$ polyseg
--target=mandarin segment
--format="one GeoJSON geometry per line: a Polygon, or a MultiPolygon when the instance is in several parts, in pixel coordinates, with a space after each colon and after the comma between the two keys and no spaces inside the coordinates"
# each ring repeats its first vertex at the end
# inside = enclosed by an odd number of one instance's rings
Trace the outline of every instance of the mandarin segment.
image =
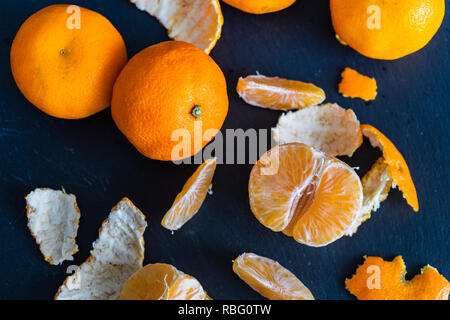
{"type": "Polygon", "coordinates": [[[298,143],[292,143],[277,146],[265,153],[252,169],[249,181],[249,197],[251,209],[256,218],[265,226],[274,231],[281,231],[289,236],[293,236],[296,241],[311,246],[323,246],[338,239],[343,236],[352,234],[360,217],[363,196],[361,182],[354,170],[341,161],[331,157],[311,147],[298,143]],[[266,163],[270,163],[273,167],[271,172],[267,173],[266,163]]]}
{"type": "Polygon", "coordinates": [[[311,246],[323,246],[335,241],[345,235],[350,235],[354,233],[355,227],[359,219],[363,200],[361,183],[357,174],[345,164],[341,163],[337,163],[329,166],[323,172],[310,207],[304,210],[299,216],[293,230],[293,236],[296,241],[311,246]]]}
{"type": "Polygon", "coordinates": [[[382,151],[384,162],[388,166],[389,175],[392,179],[394,184],[402,191],[404,197],[409,205],[417,212],[419,209],[417,194],[408,166],[404,158],[391,141],[378,130],[372,126],[364,123],[361,127],[363,135],[369,139],[372,146],[377,147],[382,151]]]}
{"type": "Polygon", "coordinates": [[[161,263],[156,263],[147,265],[132,275],[126,282],[120,294],[120,300],[210,300],[200,283],[194,278],[178,270],[172,265],[161,263]]]}
{"type": "Polygon", "coordinates": [[[421,269],[421,274],[417,275],[410,281],[405,280],[406,270],[404,262],[401,256],[397,256],[393,261],[386,261],[379,257],[365,257],[363,265],[359,266],[352,278],[345,280],[346,288],[355,296],[360,300],[448,300],[448,296],[450,291],[450,283],[434,268],[428,265],[421,269]]]}
{"type": "Polygon", "coordinates": [[[144,11],[157,18],[160,22],[168,31],[169,37],[175,40],[188,42],[196,46],[208,54],[213,48],[220,37],[223,23],[223,16],[221,10],[220,4],[218,0],[130,0],[139,9],[144,11]]]}
{"type": "Polygon", "coordinates": [[[309,186],[315,178],[316,173],[320,171],[324,161],[323,156],[320,152],[303,145],[293,144],[287,145],[277,146],[264,154],[254,166],[250,174],[249,187],[249,196],[251,208],[257,219],[265,226],[274,231],[283,231],[289,224],[292,219],[295,212],[295,206],[304,195],[308,193],[309,186]],[[273,174],[265,174],[264,170],[271,166],[275,166],[273,174]],[[269,158],[274,158],[275,162],[270,162],[269,158]],[[268,167],[266,163],[272,163],[268,167]]]}
{"type": "Polygon", "coordinates": [[[339,84],[339,92],[345,97],[356,98],[360,98],[366,101],[374,100],[377,95],[377,84],[376,79],[365,76],[350,68],[345,68],[342,74],[342,80],[339,84]]]}
{"type": "Polygon", "coordinates": [[[349,109],[347,110],[336,104],[325,104],[318,106],[314,106],[281,115],[275,128],[272,129],[273,138],[277,143],[282,144],[297,142],[312,146],[332,156],[343,155],[352,156],[356,149],[359,148],[363,141],[360,124],[353,110],[349,109]]]}
{"type": "Polygon", "coordinates": [[[233,265],[233,271],[245,282],[253,289],[268,299],[273,300],[315,300],[310,291],[292,272],[280,265],[277,261],[251,253],[244,253],[235,259],[233,265]]]}
{"type": "Polygon", "coordinates": [[[288,110],[299,109],[318,104],[325,100],[325,94],[323,90],[316,86],[310,83],[306,83],[298,81],[285,79],[277,77],[268,77],[261,75],[251,75],[244,78],[239,78],[237,86],[237,92],[242,99],[250,105],[277,110],[288,110]]]}
{"type": "Polygon", "coordinates": [[[206,197],[208,190],[211,185],[217,162],[215,157],[206,161],[198,167],[194,174],[190,177],[183,187],[182,191],[177,195],[172,206],[163,218],[161,223],[164,228],[171,230],[178,230],[197,213],[206,197]]]}

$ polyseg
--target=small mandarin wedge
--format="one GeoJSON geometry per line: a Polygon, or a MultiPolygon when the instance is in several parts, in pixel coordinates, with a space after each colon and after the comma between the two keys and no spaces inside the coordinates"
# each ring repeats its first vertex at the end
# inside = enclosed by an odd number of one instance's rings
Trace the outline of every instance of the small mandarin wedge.
{"type": "Polygon", "coordinates": [[[212,182],[217,163],[216,158],[210,158],[198,167],[194,174],[189,178],[183,187],[182,191],[178,194],[172,206],[163,218],[161,223],[164,228],[171,230],[178,230],[198,212],[205,199],[212,182]]]}
{"type": "Polygon", "coordinates": [[[306,145],[298,143],[292,143],[277,146],[265,153],[254,166],[251,172],[249,182],[249,197],[251,209],[256,218],[265,226],[274,231],[281,231],[287,235],[293,237],[297,242],[314,247],[324,246],[344,236],[353,234],[360,219],[363,197],[361,181],[353,169],[343,162],[326,154],[306,145]]]}
{"type": "Polygon", "coordinates": [[[277,77],[268,77],[261,75],[251,75],[244,78],[239,78],[237,86],[237,92],[242,99],[247,103],[251,105],[269,109],[286,111],[287,110],[299,109],[318,104],[324,101],[326,96],[323,90],[313,84],[292,80],[285,79],[277,77]]]}
{"type": "Polygon", "coordinates": [[[379,257],[365,257],[363,265],[359,266],[352,278],[345,280],[345,285],[349,292],[355,296],[360,300],[448,300],[450,289],[450,282],[444,277],[434,268],[428,265],[421,269],[421,273],[415,276],[410,280],[405,280],[406,268],[402,256],[398,256],[392,261],[386,261],[379,257]]]}
{"type": "Polygon", "coordinates": [[[310,291],[292,272],[280,265],[277,261],[251,253],[244,253],[235,259],[233,265],[233,271],[245,282],[253,289],[268,299],[273,300],[315,300],[310,291]]]}
{"type": "Polygon", "coordinates": [[[186,274],[178,270],[172,265],[161,263],[156,263],[147,265],[135,273],[128,279],[124,285],[120,295],[120,300],[211,300],[204,290],[200,283],[193,277],[186,274]]]}

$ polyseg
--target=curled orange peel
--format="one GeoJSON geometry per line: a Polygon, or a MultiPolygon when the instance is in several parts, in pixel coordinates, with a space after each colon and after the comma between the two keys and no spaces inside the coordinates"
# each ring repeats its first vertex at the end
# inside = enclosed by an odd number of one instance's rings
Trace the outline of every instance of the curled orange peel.
{"type": "Polygon", "coordinates": [[[362,134],[369,139],[372,146],[377,147],[382,151],[384,162],[388,167],[389,174],[392,179],[394,184],[402,191],[403,195],[407,202],[416,212],[419,210],[419,206],[417,194],[409,169],[404,158],[391,141],[378,130],[372,126],[367,124],[361,125],[362,134]]]}
{"type": "Polygon", "coordinates": [[[421,269],[421,273],[417,275],[410,281],[405,280],[406,270],[402,256],[398,256],[392,261],[386,261],[379,257],[365,256],[365,260],[363,264],[357,268],[355,275],[345,281],[346,289],[360,300],[448,300],[450,285],[449,281],[439,273],[436,269],[428,265],[421,269]]]}

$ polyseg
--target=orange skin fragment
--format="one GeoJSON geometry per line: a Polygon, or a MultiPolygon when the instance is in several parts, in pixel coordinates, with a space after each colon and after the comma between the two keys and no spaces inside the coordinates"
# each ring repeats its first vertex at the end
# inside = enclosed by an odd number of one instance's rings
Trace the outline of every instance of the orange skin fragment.
{"type": "Polygon", "coordinates": [[[360,98],[366,101],[374,100],[377,95],[377,83],[375,79],[368,77],[357,72],[357,71],[347,67],[342,73],[342,80],[339,85],[339,92],[345,97],[356,98],[360,98]]]}
{"type": "Polygon", "coordinates": [[[378,130],[372,126],[364,123],[361,127],[363,135],[369,139],[373,147],[379,147],[383,154],[384,161],[388,167],[390,177],[391,177],[395,185],[402,191],[403,195],[407,202],[416,212],[419,210],[419,206],[417,194],[409,169],[404,158],[391,141],[378,130]]]}
{"type": "Polygon", "coordinates": [[[365,261],[363,265],[359,266],[355,274],[352,278],[344,280],[347,289],[360,300],[448,300],[448,296],[450,291],[450,282],[444,277],[434,268],[428,265],[421,269],[421,274],[416,275],[411,281],[405,280],[406,270],[402,256],[398,256],[392,261],[386,261],[379,257],[365,257],[365,261]]]}

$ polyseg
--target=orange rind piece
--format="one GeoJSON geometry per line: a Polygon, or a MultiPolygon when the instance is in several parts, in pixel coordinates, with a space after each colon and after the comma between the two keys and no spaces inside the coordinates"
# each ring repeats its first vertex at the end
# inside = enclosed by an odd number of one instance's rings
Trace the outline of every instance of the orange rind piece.
{"type": "Polygon", "coordinates": [[[419,209],[419,206],[417,194],[409,169],[404,158],[391,141],[378,130],[372,126],[364,123],[361,127],[363,135],[369,139],[372,146],[377,147],[382,151],[384,163],[386,164],[390,177],[395,185],[403,192],[403,196],[416,213],[419,209]]]}
{"type": "Polygon", "coordinates": [[[171,265],[162,263],[156,263],[147,265],[135,273],[128,279],[124,285],[120,295],[120,300],[211,300],[204,290],[200,283],[193,277],[185,274],[171,265]]]}
{"type": "Polygon", "coordinates": [[[339,92],[345,97],[356,98],[360,98],[366,101],[374,100],[377,95],[377,83],[375,79],[361,74],[355,70],[349,68],[345,68],[341,75],[342,76],[342,80],[339,85],[339,92]]]}
{"type": "Polygon", "coordinates": [[[183,187],[182,191],[177,195],[172,206],[163,218],[161,223],[163,227],[169,230],[178,230],[198,212],[205,199],[212,182],[217,163],[216,158],[210,158],[198,167],[194,174],[189,178],[183,187]]]}
{"type": "Polygon", "coordinates": [[[218,0],[130,0],[139,9],[144,11],[157,18],[162,25],[168,30],[168,36],[174,40],[188,42],[196,46],[208,54],[213,48],[220,37],[223,23],[223,16],[221,10],[220,4],[218,0]]]}
{"type": "Polygon", "coordinates": [[[345,285],[349,292],[355,296],[360,300],[448,300],[450,289],[450,282],[444,277],[434,268],[428,265],[421,269],[421,273],[409,281],[405,280],[406,270],[402,256],[398,256],[392,261],[386,261],[379,257],[371,257],[365,257],[363,265],[359,266],[352,278],[345,280],[345,285]]]}
{"type": "Polygon", "coordinates": [[[283,144],[296,142],[305,144],[316,148],[326,153],[331,156],[345,155],[350,156],[359,148],[363,141],[360,125],[360,123],[352,109],[345,109],[336,104],[326,104],[318,106],[313,106],[293,112],[289,112],[280,116],[276,127],[272,129],[273,138],[279,144],[283,144]]]}
{"type": "Polygon", "coordinates": [[[268,299],[273,300],[314,300],[312,293],[292,272],[280,265],[277,261],[251,253],[244,253],[235,259],[233,265],[233,271],[245,282],[253,289],[268,299]]]}
{"type": "Polygon", "coordinates": [[[257,219],[265,226],[276,232],[281,231],[287,235],[293,237],[297,242],[314,247],[324,246],[346,235],[352,235],[360,219],[363,197],[361,182],[354,170],[343,162],[311,147],[300,143],[291,143],[277,146],[268,151],[257,161],[251,172],[249,182],[249,197],[251,210],[257,219]]]}
{"type": "Polygon", "coordinates": [[[383,157],[380,157],[373,165],[371,169],[365,174],[361,180],[363,189],[363,205],[361,217],[361,223],[370,218],[372,211],[377,211],[381,203],[387,198],[389,193],[392,186],[392,180],[389,174],[388,166],[385,163],[383,157]]]}
{"type": "Polygon", "coordinates": [[[244,78],[239,78],[237,86],[237,92],[242,99],[247,103],[254,106],[276,110],[280,110],[284,111],[289,110],[299,109],[318,104],[324,101],[326,96],[323,90],[313,84],[299,81],[285,79],[277,77],[268,77],[259,75],[251,75],[244,78]]]}
{"type": "Polygon", "coordinates": [[[116,300],[119,296],[122,288],[128,278],[142,267],[144,256],[144,241],[143,234],[147,226],[146,217],[128,198],[123,198],[111,211],[108,218],[102,223],[98,238],[93,244],[93,248],[87,260],[78,267],[72,275],[68,276],[58,290],[55,296],[55,300],[116,300]]]}
{"type": "Polygon", "coordinates": [[[78,251],[78,247],[76,243],[76,238],[79,224],[80,212],[76,201],[76,197],[72,194],[67,194],[64,189],[62,191],[45,188],[38,188],[26,195],[26,205],[28,221],[28,228],[35,239],[45,260],[52,265],[58,265],[67,260],[73,260],[73,255],[78,251]]]}

